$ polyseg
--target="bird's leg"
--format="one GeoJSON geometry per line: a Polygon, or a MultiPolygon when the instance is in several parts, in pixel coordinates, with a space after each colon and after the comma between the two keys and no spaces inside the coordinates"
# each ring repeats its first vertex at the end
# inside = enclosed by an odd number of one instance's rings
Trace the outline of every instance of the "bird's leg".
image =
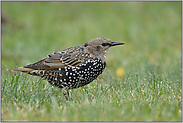
{"type": "Polygon", "coordinates": [[[62,90],[63,95],[65,96],[66,100],[68,100],[69,95],[68,90],[65,86],[62,90]]]}

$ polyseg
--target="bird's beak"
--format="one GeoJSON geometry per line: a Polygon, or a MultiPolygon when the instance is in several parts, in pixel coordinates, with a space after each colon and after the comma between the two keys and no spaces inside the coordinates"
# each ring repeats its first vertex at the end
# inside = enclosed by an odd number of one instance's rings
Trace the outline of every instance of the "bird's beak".
{"type": "Polygon", "coordinates": [[[110,44],[110,46],[123,45],[126,43],[116,42],[111,41],[110,44]]]}

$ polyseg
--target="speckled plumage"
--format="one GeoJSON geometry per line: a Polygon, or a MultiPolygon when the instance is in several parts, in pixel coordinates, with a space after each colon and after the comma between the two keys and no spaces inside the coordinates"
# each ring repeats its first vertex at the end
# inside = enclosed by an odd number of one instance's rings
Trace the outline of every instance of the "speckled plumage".
{"type": "Polygon", "coordinates": [[[106,54],[112,45],[113,46],[118,45],[122,45],[125,43],[115,42],[114,42],[108,39],[102,38],[95,38],[97,39],[93,39],[86,43],[82,46],[71,47],[60,51],[56,51],[51,54],[50,54],[45,58],[35,63],[22,67],[14,68],[13,71],[18,71],[25,72],[31,75],[39,76],[48,81],[51,85],[56,86],[60,88],[63,88],[63,92],[66,96],[68,88],[69,89],[77,88],[83,86],[84,86],[88,84],[98,77],[104,70],[106,66],[106,54]]]}

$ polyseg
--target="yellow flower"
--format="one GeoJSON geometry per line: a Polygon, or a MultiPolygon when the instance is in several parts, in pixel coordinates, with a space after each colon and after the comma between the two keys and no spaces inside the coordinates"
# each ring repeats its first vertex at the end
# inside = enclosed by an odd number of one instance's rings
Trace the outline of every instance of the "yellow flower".
{"type": "Polygon", "coordinates": [[[119,77],[123,77],[124,75],[124,69],[122,68],[118,68],[116,71],[117,76],[119,77]]]}

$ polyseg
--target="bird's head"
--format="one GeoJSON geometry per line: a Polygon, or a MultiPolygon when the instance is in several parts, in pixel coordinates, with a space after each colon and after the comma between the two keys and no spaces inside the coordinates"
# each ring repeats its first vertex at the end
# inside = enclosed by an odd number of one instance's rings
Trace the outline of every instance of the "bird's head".
{"type": "Polygon", "coordinates": [[[118,45],[122,45],[125,43],[118,42],[114,42],[109,39],[103,38],[96,38],[94,39],[93,39],[84,44],[84,46],[87,51],[88,52],[92,55],[100,58],[105,60],[106,53],[108,52],[111,47],[118,45]]]}

